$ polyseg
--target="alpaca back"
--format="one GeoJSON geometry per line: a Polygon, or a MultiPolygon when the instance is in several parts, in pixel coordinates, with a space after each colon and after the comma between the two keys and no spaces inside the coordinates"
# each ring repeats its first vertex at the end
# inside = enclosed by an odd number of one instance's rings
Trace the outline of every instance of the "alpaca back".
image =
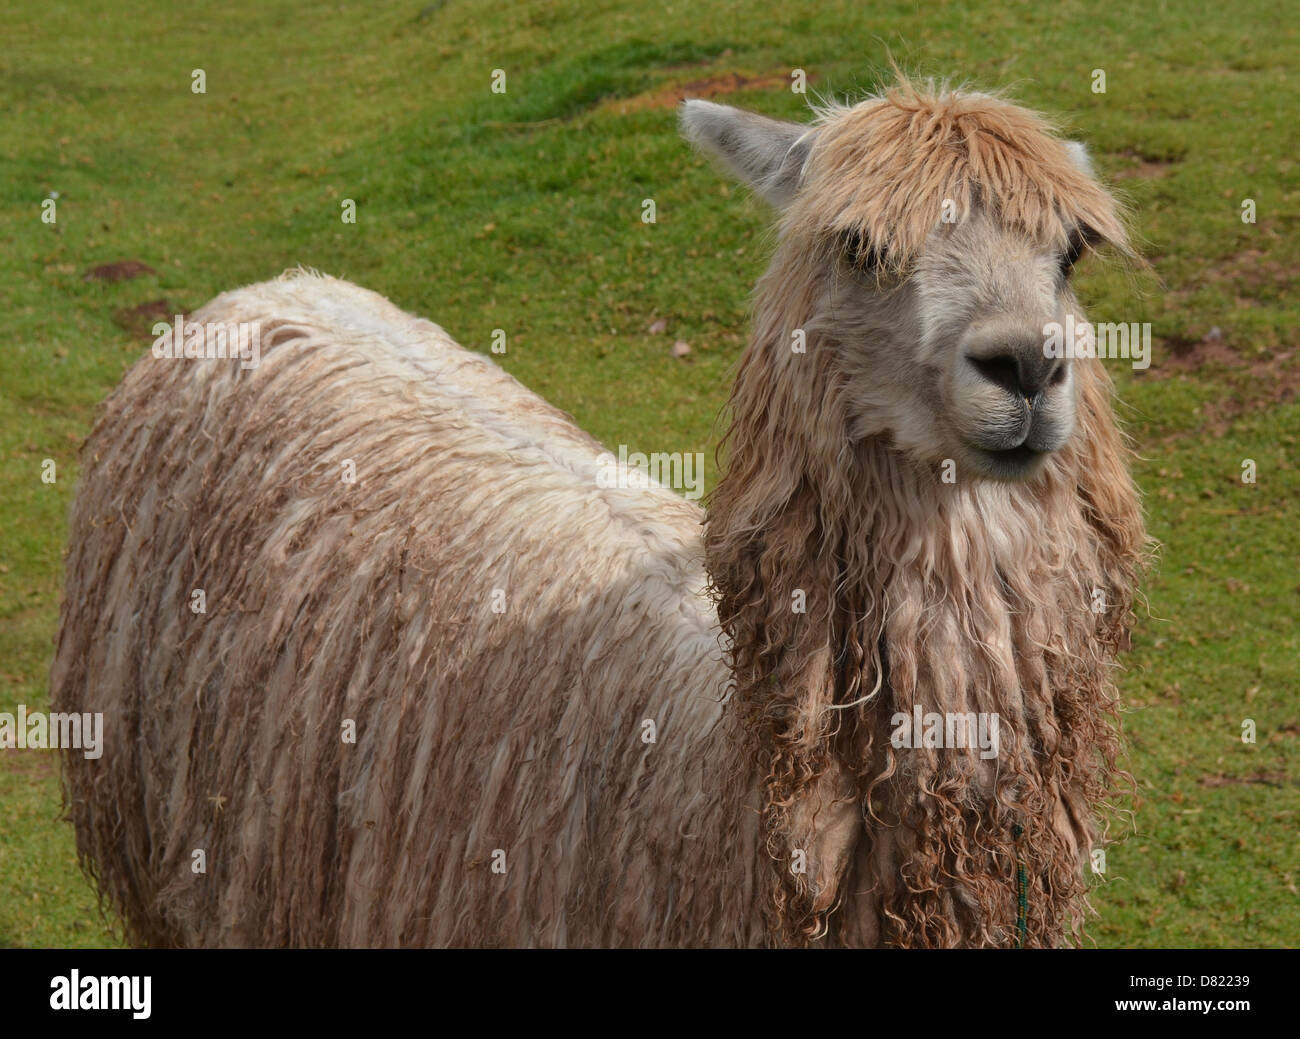
{"type": "Polygon", "coordinates": [[[190,322],[261,322],[261,362],[143,358],[106,403],[84,451],[82,481],[72,513],[66,587],[52,686],[55,710],[104,713],[103,758],[67,757],[64,784],[82,858],[138,943],[198,945],[648,944],[755,940],[751,884],[753,827],[737,793],[715,806],[730,767],[707,748],[719,739],[726,677],[702,567],[699,508],[664,489],[598,487],[600,445],[490,362],[459,347],[439,328],[345,282],[302,273],[219,296],[190,322]]]}

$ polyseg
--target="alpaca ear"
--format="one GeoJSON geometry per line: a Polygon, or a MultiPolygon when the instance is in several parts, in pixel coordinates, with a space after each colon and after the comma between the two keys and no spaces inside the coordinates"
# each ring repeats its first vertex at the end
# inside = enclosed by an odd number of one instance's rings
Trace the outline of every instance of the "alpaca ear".
{"type": "Polygon", "coordinates": [[[1081,142],[1070,140],[1065,140],[1064,144],[1070,159],[1079,169],[1090,177],[1095,176],[1095,170],[1086,146],[1081,142]]]}
{"type": "Polygon", "coordinates": [[[798,187],[804,164],[810,151],[815,131],[806,125],[781,121],[738,109],[701,100],[687,100],[680,109],[680,128],[683,136],[702,151],[719,160],[740,180],[774,206],[782,209],[790,203],[798,187]]]}

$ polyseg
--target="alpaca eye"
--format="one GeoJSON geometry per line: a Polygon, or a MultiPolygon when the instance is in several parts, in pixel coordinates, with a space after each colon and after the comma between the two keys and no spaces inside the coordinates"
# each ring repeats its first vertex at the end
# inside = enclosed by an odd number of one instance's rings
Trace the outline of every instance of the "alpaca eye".
{"type": "Polygon", "coordinates": [[[853,231],[846,231],[840,235],[840,246],[843,255],[850,266],[865,273],[875,273],[884,267],[885,255],[860,233],[853,231]]]}
{"type": "Polygon", "coordinates": [[[1099,242],[1100,238],[1092,229],[1085,226],[1081,226],[1074,229],[1070,234],[1066,250],[1059,259],[1059,268],[1062,279],[1068,279],[1074,266],[1086,250],[1099,242]]]}

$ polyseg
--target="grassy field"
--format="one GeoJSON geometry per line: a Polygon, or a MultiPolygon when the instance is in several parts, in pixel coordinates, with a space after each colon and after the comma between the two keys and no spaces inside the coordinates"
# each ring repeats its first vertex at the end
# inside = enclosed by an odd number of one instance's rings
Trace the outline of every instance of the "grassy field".
{"type": "MultiPolygon", "coordinates": [[[[506,368],[605,442],[645,451],[712,451],[715,419],[745,335],[748,291],[766,262],[768,213],[690,152],[675,134],[675,98],[708,95],[786,118],[804,118],[808,99],[790,91],[791,69],[806,69],[812,90],[841,96],[872,87],[891,56],[911,70],[1010,88],[1022,102],[1059,115],[1131,202],[1152,272],[1134,277],[1089,259],[1077,274],[1077,292],[1099,320],[1151,322],[1156,354],[1146,373],[1116,368],[1153,533],[1164,545],[1123,682],[1131,766],[1143,792],[1134,830],[1110,850],[1091,933],[1099,946],[1293,946],[1300,943],[1300,584],[1298,342],[1300,50],[1293,10],[1281,0],[1242,0],[1234,5],[961,3],[678,3],[668,7],[616,0],[488,4],[476,0],[308,6],[276,0],[135,5],[12,1],[0,21],[0,322],[0,710],[46,707],[67,511],[93,409],[148,344],[151,324],[197,307],[220,291],[302,264],[353,280],[444,326],[467,347],[487,352],[493,328],[507,331],[506,368]],[[149,268],[136,278],[86,277],[90,268],[132,260],[149,268]],[[493,69],[506,71],[506,94],[490,92],[493,69]],[[1256,721],[1257,742],[1242,743],[1242,720],[1256,721]],[[642,200],[654,199],[657,223],[642,223],[642,200]],[[340,220],[344,199],[356,201],[356,224],[340,220]],[[1093,93],[1093,69],[1106,71],[1106,93],[1093,93]],[[1244,460],[1256,462],[1257,482],[1242,482],[1244,460]],[[55,201],[56,223],[42,222],[44,199],[55,201]],[[194,69],[204,70],[206,93],[192,92],[194,69]],[[42,482],[44,459],[56,463],[56,482],[42,482]],[[1255,223],[1241,220],[1244,199],[1255,201],[1255,223]]],[[[52,752],[0,751],[0,946],[96,946],[115,942],[76,866],[71,829],[62,821],[52,752]]]]}

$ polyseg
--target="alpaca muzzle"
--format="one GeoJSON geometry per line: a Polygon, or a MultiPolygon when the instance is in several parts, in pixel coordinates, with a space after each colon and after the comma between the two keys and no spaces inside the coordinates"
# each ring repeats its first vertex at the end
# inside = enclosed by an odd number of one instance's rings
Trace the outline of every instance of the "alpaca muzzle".
{"type": "Polygon", "coordinates": [[[962,352],[957,406],[964,419],[959,425],[963,444],[972,453],[971,464],[983,476],[1006,480],[1024,479],[1038,472],[1046,458],[1068,440],[1074,425],[1073,391],[1068,364],[1058,358],[1045,357],[1039,339],[1002,335],[982,337],[962,352]]]}

